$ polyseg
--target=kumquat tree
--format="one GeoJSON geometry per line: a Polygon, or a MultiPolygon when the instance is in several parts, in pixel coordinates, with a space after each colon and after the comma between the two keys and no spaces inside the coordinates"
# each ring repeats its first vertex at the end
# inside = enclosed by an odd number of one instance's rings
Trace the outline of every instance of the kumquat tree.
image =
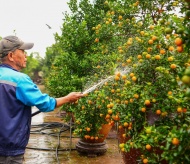
{"type": "MultiPolygon", "coordinates": [[[[70,81],[73,88],[80,90],[82,89],[76,85],[84,86],[85,84],[100,84],[84,97],[74,104],[64,105],[63,109],[74,113],[76,128],[74,133],[84,139],[88,139],[95,140],[99,138],[98,133],[102,124],[107,124],[114,125],[117,121],[120,137],[120,142],[119,146],[124,158],[130,158],[125,155],[132,150],[136,155],[133,160],[133,163],[158,163],[183,164],[190,163],[190,98],[190,19],[190,4],[189,0],[184,1],[170,0],[141,0],[137,1],[133,0],[128,1],[124,0],[117,1],[113,0],[97,0],[92,4],[86,0],[81,0],[77,6],[77,1],[72,0],[69,4],[72,9],[72,15],[67,15],[67,19],[63,25],[63,35],[57,37],[57,43],[51,48],[55,50],[58,49],[59,55],[55,58],[50,75],[47,79],[47,84],[52,93],[59,93],[58,89],[63,87],[70,81]],[[57,77],[64,77],[64,81],[59,82],[57,77]],[[62,73],[69,71],[66,76],[62,73]],[[77,79],[80,83],[74,83],[77,79]],[[66,55],[67,59],[63,59],[66,55]]],[[[131,163],[130,160],[124,159],[125,163],[131,163]]]]}

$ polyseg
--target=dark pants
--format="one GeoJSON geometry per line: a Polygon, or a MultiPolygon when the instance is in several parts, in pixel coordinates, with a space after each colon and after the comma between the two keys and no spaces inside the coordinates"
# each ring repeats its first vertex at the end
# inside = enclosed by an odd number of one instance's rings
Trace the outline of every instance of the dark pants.
{"type": "Polygon", "coordinates": [[[24,157],[23,153],[22,155],[12,156],[0,156],[0,164],[23,164],[24,157]]]}

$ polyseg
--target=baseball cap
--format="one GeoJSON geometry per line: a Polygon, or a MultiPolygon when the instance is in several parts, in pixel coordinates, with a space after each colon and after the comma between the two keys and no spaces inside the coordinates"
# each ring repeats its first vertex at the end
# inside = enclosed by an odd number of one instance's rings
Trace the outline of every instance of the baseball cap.
{"type": "Polygon", "coordinates": [[[10,51],[13,51],[17,49],[26,50],[27,50],[31,49],[34,45],[34,43],[30,43],[24,42],[16,36],[9,35],[11,36],[7,36],[1,39],[0,42],[0,57],[2,58],[7,55],[10,51]]]}

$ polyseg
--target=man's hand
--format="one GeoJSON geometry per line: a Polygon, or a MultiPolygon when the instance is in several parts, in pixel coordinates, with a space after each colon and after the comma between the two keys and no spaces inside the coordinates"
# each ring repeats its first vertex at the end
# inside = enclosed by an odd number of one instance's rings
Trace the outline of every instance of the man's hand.
{"type": "Polygon", "coordinates": [[[74,102],[78,100],[80,98],[84,96],[81,92],[73,92],[69,93],[66,97],[68,98],[69,102],[74,102]]]}
{"type": "Polygon", "coordinates": [[[72,92],[70,93],[69,94],[65,96],[60,98],[56,98],[57,103],[56,107],[62,106],[63,104],[68,103],[76,102],[78,99],[84,96],[85,95],[80,92],[72,92]]]}

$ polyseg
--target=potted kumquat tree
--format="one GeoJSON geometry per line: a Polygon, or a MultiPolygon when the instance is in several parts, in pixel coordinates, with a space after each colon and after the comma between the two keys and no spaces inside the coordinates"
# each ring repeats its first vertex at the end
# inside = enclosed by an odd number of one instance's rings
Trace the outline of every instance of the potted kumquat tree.
{"type": "Polygon", "coordinates": [[[104,7],[108,10],[100,13],[104,17],[97,25],[93,27],[91,51],[88,55],[96,53],[97,64],[93,67],[96,73],[88,79],[103,79],[103,83],[79,101],[64,108],[69,110],[74,114],[75,122],[75,129],[74,133],[80,137],[83,142],[92,143],[102,143],[107,136],[101,133],[102,125],[107,125],[111,128],[117,121],[118,126],[119,148],[122,153],[125,164],[148,163],[190,163],[190,143],[189,139],[190,131],[190,106],[189,102],[190,70],[190,62],[189,49],[190,45],[189,2],[168,1],[163,0],[147,1],[143,0],[139,1],[132,0],[128,1],[122,0],[118,2],[110,0],[104,1],[104,7]],[[179,14],[178,15],[171,12],[176,10],[179,14]]]}
{"type": "MultiPolygon", "coordinates": [[[[128,38],[125,43],[121,44],[118,48],[118,53],[122,54],[119,61],[122,65],[120,70],[129,70],[129,73],[121,72],[118,71],[114,76],[113,80],[107,82],[100,88],[89,94],[86,98],[79,101],[77,105],[80,112],[77,110],[75,115],[80,120],[76,120],[77,126],[76,132],[87,140],[95,140],[102,124],[113,124],[116,120],[119,125],[119,129],[120,142],[119,146],[122,152],[125,163],[159,163],[186,162],[190,160],[188,156],[190,151],[188,137],[190,132],[189,125],[190,112],[189,111],[189,99],[186,95],[187,88],[184,87],[184,82],[189,84],[189,80],[182,78],[182,73],[190,64],[189,59],[188,48],[184,38],[185,35],[184,30],[180,30],[181,25],[181,21],[185,21],[185,17],[179,17],[176,15],[167,15],[167,22],[160,18],[156,24],[150,22],[145,30],[137,29],[137,34],[128,38]]],[[[139,23],[133,17],[131,20],[127,20],[129,24],[139,23]]],[[[119,17],[120,21],[120,25],[122,25],[122,17],[119,17]]]]}

